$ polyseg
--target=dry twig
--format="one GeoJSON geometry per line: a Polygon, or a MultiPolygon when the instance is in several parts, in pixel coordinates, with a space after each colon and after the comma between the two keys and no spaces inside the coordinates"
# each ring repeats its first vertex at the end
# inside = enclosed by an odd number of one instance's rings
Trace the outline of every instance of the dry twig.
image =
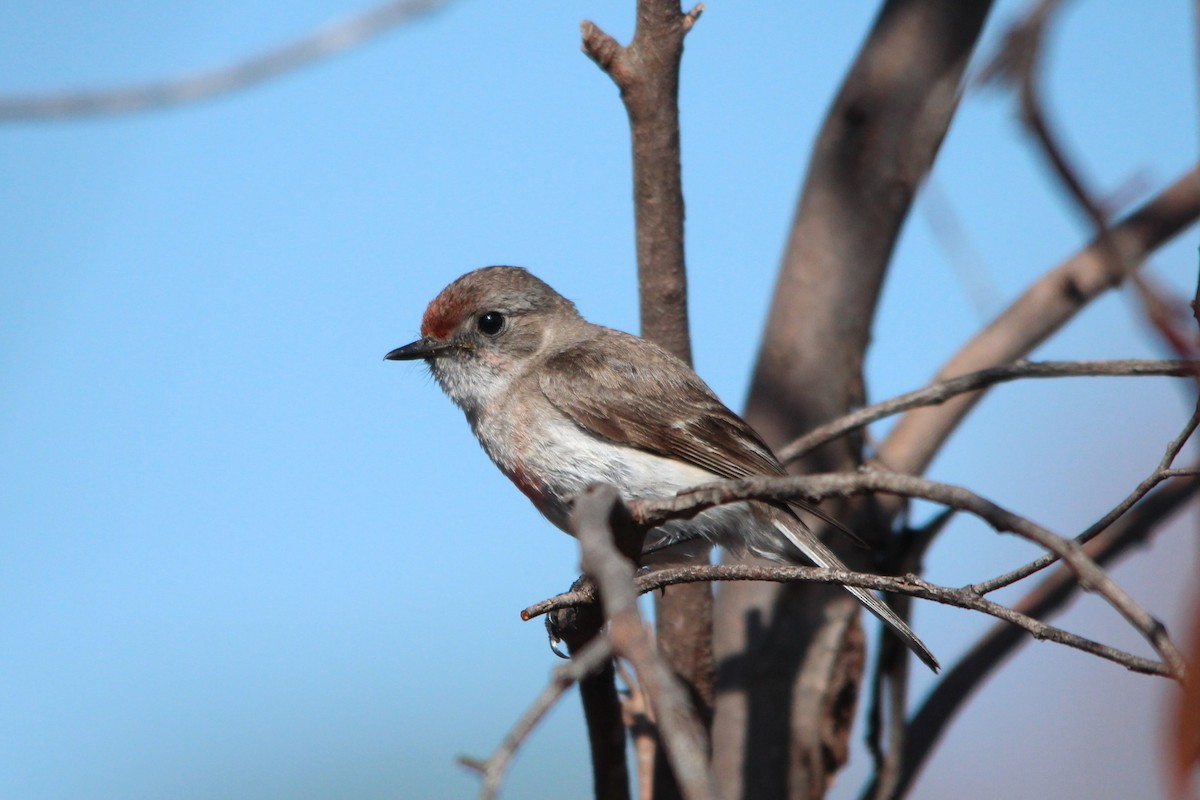
{"type": "Polygon", "coordinates": [[[813,430],[779,450],[778,457],[785,463],[798,459],[827,442],[886,417],[915,408],[940,404],[958,395],[1018,379],[1090,376],[1153,376],[1194,377],[1200,362],[1186,361],[1130,360],[1059,362],[1020,362],[993,367],[935,382],[923,388],[863,408],[832,421],[813,430]]]}
{"type": "MultiPolygon", "coordinates": [[[[683,583],[720,581],[731,582],[757,581],[779,583],[799,582],[830,585],[855,586],[928,600],[989,615],[1022,629],[1037,639],[1055,642],[1109,660],[1135,672],[1177,678],[1169,663],[1145,658],[1095,641],[1048,624],[1029,615],[974,594],[969,588],[946,587],[928,582],[915,575],[885,576],[841,570],[802,566],[722,564],[669,568],[652,572],[638,578],[635,586],[640,594],[683,583]]],[[[526,609],[522,614],[531,617],[559,608],[595,602],[595,596],[588,591],[566,593],[540,602],[526,609]]]]}
{"type": "MultiPolygon", "coordinates": [[[[900,774],[891,781],[891,790],[880,792],[883,782],[878,775],[862,793],[861,798],[898,798],[904,795],[932,753],[936,744],[957,712],[980,685],[1011,655],[1029,640],[1019,629],[1007,624],[997,624],[981,637],[953,667],[946,671],[907,723],[900,774]]],[[[1098,565],[1110,565],[1132,548],[1146,541],[1162,529],[1164,522],[1200,492],[1200,481],[1177,479],[1165,482],[1140,501],[1131,511],[1083,547],[1098,565]]],[[[1080,586],[1074,573],[1068,567],[1059,567],[1019,601],[1013,609],[1039,619],[1046,619],[1060,610],[1079,593],[1080,586]]]]}
{"type": "Polygon", "coordinates": [[[633,562],[619,552],[613,540],[620,542],[622,551],[629,551],[626,543],[634,539],[640,544],[645,531],[636,526],[614,487],[603,485],[589,488],[575,498],[570,524],[580,543],[584,572],[594,579],[609,628],[609,636],[615,654],[628,660],[653,708],[661,744],[672,767],[679,791],[686,800],[715,799],[717,795],[708,769],[707,746],[703,729],[695,716],[682,685],[655,649],[638,611],[633,581],[635,570],[633,562]]]}
{"type": "Polygon", "coordinates": [[[519,748],[553,706],[571,686],[608,662],[612,656],[612,644],[605,638],[596,638],[569,662],[558,667],[553,671],[551,680],[508,733],[495,752],[485,760],[461,755],[457,760],[461,765],[481,774],[483,779],[479,795],[480,800],[491,800],[497,796],[502,780],[519,748]]]}
{"type": "Polygon", "coordinates": [[[684,251],[684,200],[682,191],[678,105],[679,72],[684,39],[705,8],[701,4],[682,14],[678,0],[638,0],[636,29],[631,43],[625,48],[591,21],[582,22],[582,49],[617,85],[630,122],[633,153],[634,197],[642,334],[690,364],[691,360],[684,251]]]}
{"type": "Polygon", "coordinates": [[[675,498],[663,500],[641,500],[631,503],[631,512],[642,525],[653,525],[675,516],[691,516],[708,507],[738,499],[755,498],[781,500],[798,497],[813,502],[832,497],[877,493],[922,499],[965,511],[978,517],[999,532],[1010,532],[1035,543],[1059,557],[1072,569],[1084,589],[1099,594],[1142,635],[1160,655],[1169,673],[1179,679],[1183,674],[1183,660],[1160,622],[1139,605],[1083,552],[1076,542],[1053,533],[1028,519],[1015,514],[962,487],[937,482],[914,476],[868,469],[856,473],[817,475],[800,478],[755,478],[737,481],[722,481],[679,493],[675,498]]]}
{"type": "MultiPolygon", "coordinates": [[[[1169,443],[1165,453],[1154,471],[1137,485],[1132,492],[1099,520],[1075,538],[1076,543],[1083,544],[1090,540],[1110,526],[1160,483],[1170,478],[1185,476],[1183,471],[1172,469],[1174,460],[1200,424],[1200,405],[1199,403],[1181,433],[1169,443]]],[[[975,584],[971,589],[980,594],[986,594],[1016,582],[1037,572],[1058,560],[1051,552],[1023,566],[995,578],[975,584]]]]}

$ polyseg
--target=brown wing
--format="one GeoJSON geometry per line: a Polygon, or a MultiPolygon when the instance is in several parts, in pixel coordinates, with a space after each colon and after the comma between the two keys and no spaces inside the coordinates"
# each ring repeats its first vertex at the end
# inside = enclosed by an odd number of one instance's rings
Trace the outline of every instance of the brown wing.
{"type": "Polygon", "coordinates": [[[575,346],[550,358],[540,380],[541,390],[549,401],[583,428],[611,440],[649,452],[683,460],[725,478],[735,479],[755,475],[784,475],[784,470],[761,438],[739,417],[727,408],[691,369],[657,346],[645,340],[615,330],[604,329],[586,346],[575,346]]]}
{"type": "MultiPolygon", "coordinates": [[[[550,357],[540,378],[541,391],[552,404],[583,428],[613,441],[656,454],[684,460],[724,478],[735,479],[759,475],[783,475],[787,473],[757,433],[738,416],[728,409],[691,369],[653,343],[616,330],[603,328],[587,347],[578,345],[550,357]]],[[[859,536],[812,504],[799,500],[770,504],[794,514],[794,507],[806,510],[846,534],[863,548],[868,546],[859,536]]]]}

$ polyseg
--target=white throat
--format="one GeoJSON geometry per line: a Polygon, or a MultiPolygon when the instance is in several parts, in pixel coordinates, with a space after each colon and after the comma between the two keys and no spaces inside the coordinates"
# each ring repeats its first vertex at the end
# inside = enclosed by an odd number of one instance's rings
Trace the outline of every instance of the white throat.
{"type": "Polygon", "coordinates": [[[444,392],[473,420],[488,406],[506,393],[513,378],[513,370],[494,358],[470,356],[465,358],[452,355],[434,360],[429,367],[435,379],[444,392]]]}

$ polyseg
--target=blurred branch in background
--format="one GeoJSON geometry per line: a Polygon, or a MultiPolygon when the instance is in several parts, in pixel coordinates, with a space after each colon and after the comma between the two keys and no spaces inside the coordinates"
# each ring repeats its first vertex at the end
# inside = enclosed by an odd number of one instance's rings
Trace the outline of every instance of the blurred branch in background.
{"type": "Polygon", "coordinates": [[[261,54],[223,66],[173,79],[108,89],[76,90],[26,95],[0,95],[0,122],[67,119],[138,112],[193,102],[236,91],[273,78],[349,49],[444,5],[448,0],[401,0],[380,5],[340,21],[330,23],[299,39],[261,54]]]}
{"type": "Polygon", "coordinates": [[[1001,295],[986,258],[976,245],[946,192],[935,175],[930,175],[921,188],[917,203],[923,214],[935,240],[945,255],[945,260],[961,284],[967,297],[979,318],[984,320],[999,306],[1001,295]]]}
{"type": "MultiPolygon", "coordinates": [[[[1152,251],[1200,217],[1200,167],[1192,170],[1113,227],[1102,204],[1094,198],[1049,123],[1040,97],[1040,68],[1045,31],[1062,0],[1041,0],[1026,17],[1013,25],[979,80],[1009,86],[1017,92],[1021,119],[1047,159],[1055,176],[1095,229],[1095,238],[1085,250],[1044,276],[951,359],[936,376],[937,381],[1016,360],[1041,343],[1095,297],[1130,276],[1152,251]]],[[[879,450],[882,461],[900,472],[922,472],[957,425],[983,394],[975,393],[957,398],[936,410],[915,410],[902,418],[879,450]]]]}
{"type": "Polygon", "coordinates": [[[1173,706],[1166,715],[1167,756],[1165,760],[1172,800],[1189,800],[1195,797],[1193,790],[1200,756],[1200,682],[1197,678],[1200,667],[1200,596],[1196,595],[1194,588],[1189,610],[1188,653],[1189,674],[1184,683],[1182,695],[1173,697],[1173,706]]]}
{"type": "MultiPolygon", "coordinates": [[[[1096,240],[1090,245],[1038,279],[1002,313],[971,340],[940,369],[934,380],[943,381],[969,373],[1017,361],[1056,332],[1096,297],[1117,285],[1123,276],[1112,276],[1096,240]]],[[[1200,167],[1194,167],[1115,225],[1110,232],[1117,247],[1125,254],[1121,262],[1135,269],[1148,255],[1200,218],[1200,167]]],[[[983,392],[972,392],[951,399],[934,408],[919,408],[906,412],[879,448],[879,459],[889,467],[901,472],[922,472],[965,416],[982,397],[983,392]]]]}

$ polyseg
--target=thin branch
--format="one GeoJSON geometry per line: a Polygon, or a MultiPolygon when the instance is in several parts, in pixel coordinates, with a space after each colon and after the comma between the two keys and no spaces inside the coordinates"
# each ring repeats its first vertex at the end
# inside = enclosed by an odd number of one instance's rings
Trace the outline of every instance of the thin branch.
{"type": "MultiPolygon", "coordinates": [[[[868,725],[865,737],[875,763],[875,771],[884,786],[890,786],[897,781],[902,769],[901,758],[907,733],[907,708],[911,661],[895,637],[885,635],[881,627],[876,650],[867,718],[868,725]],[[888,742],[885,750],[883,742],[885,737],[888,742]]],[[[955,509],[944,509],[920,529],[907,528],[889,541],[895,544],[886,560],[889,574],[921,574],[926,550],[956,515],[955,509]]],[[[904,596],[888,596],[888,602],[906,622],[911,618],[911,598],[904,596]]]]}
{"type": "Polygon", "coordinates": [[[482,800],[491,800],[497,796],[504,777],[517,751],[539,723],[569,688],[611,660],[612,656],[612,643],[606,638],[601,637],[594,640],[569,662],[554,669],[549,683],[518,720],[491,756],[485,760],[461,755],[457,760],[463,766],[481,774],[483,780],[478,797],[482,800]]]}
{"type": "Polygon", "coordinates": [[[638,0],[636,32],[626,48],[592,22],[581,23],[582,49],[617,85],[630,122],[633,154],[633,177],[642,336],[651,340],[691,364],[684,248],[684,201],[682,189],[678,105],[679,76],[684,40],[705,8],[700,4],[684,15],[677,0],[638,0]]]}
{"type": "Polygon", "coordinates": [[[655,800],[653,791],[656,757],[659,750],[657,739],[657,728],[653,716],[653,708],[635,678],[626,668],[624,662],[616,662],[618,673],[628,688],[622,707],[624,725],[628,730],[635,756],[637,782],[640,800],[655,800]]]}
{"type": "Polygon", "coordinates": [[[231,64],[168,80],[118,88],[67,91],[44,94],[0,96],[0,122],[63,119],[130,113],[199,101],[239,90],[273,78],[349,49],[443,5],[447,0],[401,0],[377,6],[348,18],[328,24],[301,38],[282,46],[231,64]]]}
{"type": "Polygon", "coordinates": [[[1074,571],[1084,589],[1097,593],[1134,627],[1161,656],[1172,676],[1183,676],[1183,662],[1178,650],[1169,638],[1162,624],[1137,603],[1084,553],[1079,545],[964,488],[909,475],[865,469],[856,473],[780,478],[759,477],[735,481],[716,482],[679,493],[674,498],[634,500],[630,504],[630,511],[639,524],[651,526],[679,516],[689,517],[716,505],[748,498],[783,500],[799,498],[814,502],[827,498],[876,493],[923,499],[962,510],[977,516],[999,532],[1010,532],[1035,543],[1058,556],[1074,571]]]}
{"type": "MultiPolygon", "coordinates": [[[[1134,275],[1132,286],[1148,324],[1155,331],[1174,357],[1186,359],[1200,357],[1200,340],[1196,328],[1196,310],[1195,295],[1190,303],[1168,291],[1147,275],[1134,275]]],[[[1196,287],[1200,291],[1200,281],[1196,287]]]]}
{"type": "Polygon", "coordinates": [[[655,649],[638,611],[633,581],[635,570],[633,562],[616,550],[614,538],[624,543],[644,537],[644,530],[635,525],[616,490],[611,485],[592,486],[576,497],[571,515],[571,529],[579,539],[584,570],[595,581],[610,630],[609,634],[615,653],[627,659],[634,668],[641,686],[653,706],[662,744],[683,797],[689,800],[716,799],[716,793],[707,762],[707,747],[704,731],[694,714],[682,685],[655,649]]]}
{"type": "Polygon", "coordinates": [[[868,712],[868,729],[865,736],[874,764],[875,774],[881,777],[884,787],[895,782],[901,769],[900,756],[903,752],[909,679],[909,661],[906,657],[885,659],[885,648],[881,646],[877,651],[876,666],[872,676],[868,712]],[[887,748],[883,748],[882,742],[886,736],[887,748]]]}
{"type": "MultiPolygon", "coordinates": [[[[622,705],[616,685],[616,672],[612,660],[579,680],[579,696],[583,707],[590,751],[595,800],[629,800],[630,786],[622,705]]],[[[551,638],[565,642],[571,655],[579,653],[600,636],[605,621],[598,605],[591,605],[558,610],[546,616],[546,628],[551,638]]],[[[572,584],[572,590],[592,585],[587,577],[583,575],[572,584]]]]}
{"type": "MultiPolygon", "coordinates": [[[[802,566],[722,564],[670,568],[651,572],[636,578],[637,593],[647,593],[683,583],[716,581],[737,582],[809,583],[860,587],[928,600],[989,615],[1022,629],[1037,639],[1055,642],[1117,663],[1134,672],[1171,677],[1178,677],[1168,663],[1145,658],[1105,645],[1045,623],[1029,615],[979,596],[966,588],[947,587],[931,583],[915,575],[885,576],[843,570],[802,566]]],[[[525,610],[531,617],[559,608],[594,602],[595,598],[589,591],[566,593],[543,601],[525,610]]]]}
{"type": "Polygon", "coordinates": [[[942,187],[935,173],[927,177],[918,197],[918,206],[923,213],[935,241],[943,252],[945,261],[957,277],[980,320],[986,319],[1000,304],[1001,293],[996,284],[986,259],[971,238],[948,195],[942,187]]]}
{"type": "MultiPolygon", "coordinates": [[[[1132,492],[1099,520],[1075,538],[1076,543],[1083,544],[1090,540],[1110,526],[1160,483],[1170,478],[1192,475],[1194,470],[1188,469],[1174,470],[1171,466],[1178,454],[1200,423],[1200,404],[1198,404],[1189,420],[1179,435],[1170,442],[1163,457],[1154,471],[1137,485],[1132,492]]],[[[998,577],[975,584],[972,588],[975,592],[984,595],[1028,577],[1058,560],[1055,554],[1046,554],[1023,566],[998,577]]]]}
{"type": "Polygon", "coordinates": [[[961,394],[986,388],[996,384],[1021,379],[1090,376],[1152,376],[1195,377],[1200,368],[1200,361],[1120,360],[1103,361],[1051,362],[1019,362],[985,369],[933,383],[926,387],[860,409],[819,427],[779,449],[778,456],[784,464],[798,459],[825,443],[886,417],[918,407],[936,405],[961,394]]]}
{"type": "MultiPolygon", "coordinates": [[[[1028,639],[1009,624],[994,625],[941,679],[910,718],[907,728],[902,774],[890,793],[877,793],[878,782],[872,782],[861,795],[862,799],[882,797],[895,798],[903,797],[933,751],[936,744],[967,699],[1028,639]]],[[[1200,492],[1200,480],[1172,480],[1162,484],[1136,505],[1132,511],[1083,547],[1098,565],[1110,565],[1135,546],[1142,544],[1163,528],[1164,523],[1200,492]]],[[[1059,567],[1014,606],[1015,610],[1040,619],[1047,619],[1065,607],[1079,592],[1080,586],[1074,573],[1066,567],[1059,567]]]]}

